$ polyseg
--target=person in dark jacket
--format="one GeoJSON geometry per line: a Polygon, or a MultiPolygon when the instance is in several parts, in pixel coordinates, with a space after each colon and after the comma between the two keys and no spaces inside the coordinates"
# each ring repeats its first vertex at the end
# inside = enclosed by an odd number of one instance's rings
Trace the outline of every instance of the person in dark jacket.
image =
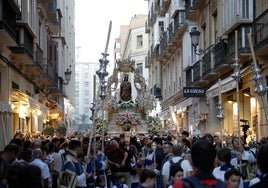
{"type": "Polygon", "coordinates": [[[268,143],[261,145],[257,154],[257,164],[262,174],[261,179],[260,177],[260,182],[259,182],[252,186],[252,188],[261,188],[268,187],[268,165],[267,161],[268,151],[268,143]]]}

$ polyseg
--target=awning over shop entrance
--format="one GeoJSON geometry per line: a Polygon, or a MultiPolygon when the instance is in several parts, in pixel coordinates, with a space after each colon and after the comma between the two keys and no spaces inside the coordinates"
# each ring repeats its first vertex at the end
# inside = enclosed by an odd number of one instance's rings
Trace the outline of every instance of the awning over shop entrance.
{"type": "MultiPolygon", "coordinates": [[[[231,76],[222,80],[221,81],[221,92],[224,93],[229,91],[235,88],[236,88],[236,82],[231,76]]],[[[206,91],[206,94],[207,98],[212,98],[219,95],[219,81],[217,82],[211,87],[206,91]]]]}
{"type": "MultiPolygon", "coordinates": [[[[225,93],[235,88],[236,88],[236,80],[233,79],[231,75],[230,76],[226,78],[221,80],[221,93],[225,93]]],[[[219,81],[218,81],[206,91],[206,97],[208,98],[212,98],[219,95],[219,81]]],[[[250,67],[247,67],[243,69],[239,72],[243,75],[242,76],[248,73],[250,69],[250,67]]]]}
{"type": "Polygon", "coordinates": [[[187,98],[189,99],[184,100],[176,105],[175,108],[176,111],[184,111],[182,110],[186,108],[191,105],[192,105],[193,101],[193,99],[191,98],[187,98]]]}

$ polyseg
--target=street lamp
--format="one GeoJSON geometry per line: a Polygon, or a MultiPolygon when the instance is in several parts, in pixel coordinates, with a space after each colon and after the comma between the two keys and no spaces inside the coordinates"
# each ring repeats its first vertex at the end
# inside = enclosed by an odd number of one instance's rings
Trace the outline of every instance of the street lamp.
{"type": "Polygon", "coordinates": [[[64,85],[68,85],[71,79],[72,70],[71,69],[71,64],[69,69],[67,68],[65,72],[64,71],[65,77],[66,83],[65,81],[64,85]]]}
{"type": "Polygon", "coordinates": [[[206,53],[210,51],[214,48],[215,45],[212,45],[205,49],[198,48],[199,42],[200,33],[197,29],[197,27],[193,27],[190,32],[189,35],[190,33],[191,40],[191,44],[194,48],[194,51],[196,55],[201,55],[206,53]]]}

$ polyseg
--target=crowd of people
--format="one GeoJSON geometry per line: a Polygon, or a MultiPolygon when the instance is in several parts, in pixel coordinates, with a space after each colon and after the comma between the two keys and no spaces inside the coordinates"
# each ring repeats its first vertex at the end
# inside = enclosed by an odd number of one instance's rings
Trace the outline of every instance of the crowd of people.
{"type": "Polygon", "coordinates": [[[30,138],[15,136],[0,154],[0,188],[54,188],[58,187],[87,188],[97,187],[102,188],[167,188],[200,187],[201,184],[205,186],[238,188],[257,187],[268,187],[268,163],[266,159],[268,155],[268,138],[262,138],[258,143],[252,141],[246,144],[244,139],[232,136],[228,136],[221,140],[217,135],[206,134],[201,137],[191,137],[187,131],[183,131],[178,139],[170,135],[163,136],[159,135],[148,136],[143,134],[131,135],[120,134],[111,138],[99,136],[94,137],[77,135],[70,137],[51,137],[38,136],[30,138]],[[220,142],[224,140],[224,144],[220,142]]]}

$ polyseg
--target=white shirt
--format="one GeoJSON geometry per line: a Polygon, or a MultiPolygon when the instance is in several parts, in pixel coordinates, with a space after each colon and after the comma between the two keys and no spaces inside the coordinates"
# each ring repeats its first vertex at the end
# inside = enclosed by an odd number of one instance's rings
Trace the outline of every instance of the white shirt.
{"type": "MultiPolygon", "coordinates": [[[[214,168],[212,173],[215,178],[223,181],[224,183],[225,179],[224,176],[226,171],[220,170],[221,166],[216,167],[214,168]]],[[[243,181],[241,177],[240,179],[240,183],[239,188],[243,188],[244,186],[243,185],[243,181]]]]}
{"type": "MultiPolygon", "coordinates": [[[[186,178],[187,176],[187,172],[189,172],[193,171],[193,169],[191,165],[188,160],[184,159],[181,163],[181,166],[183,170],[183,178],[186,178]]],[[[166,180],[169,180],[170,174],[170,162],[168,161],[166,161],[163,166],[162,169],[162,171],[161,175],[164,176],[165,176],[166,180]]],[[[174,156],[171,160],[175,163],[176,163],[181,159],[183,158],[179,156],[174,156]]]]}
{"type": "Polygon", "coordinates": [[[40,159],[36,158],[28,164],[36,166],[41,169],[41,174],[42,180],[48,179],[50,185],[51,185],[52,179],[49,169],[48,165],[40,159]]]}

